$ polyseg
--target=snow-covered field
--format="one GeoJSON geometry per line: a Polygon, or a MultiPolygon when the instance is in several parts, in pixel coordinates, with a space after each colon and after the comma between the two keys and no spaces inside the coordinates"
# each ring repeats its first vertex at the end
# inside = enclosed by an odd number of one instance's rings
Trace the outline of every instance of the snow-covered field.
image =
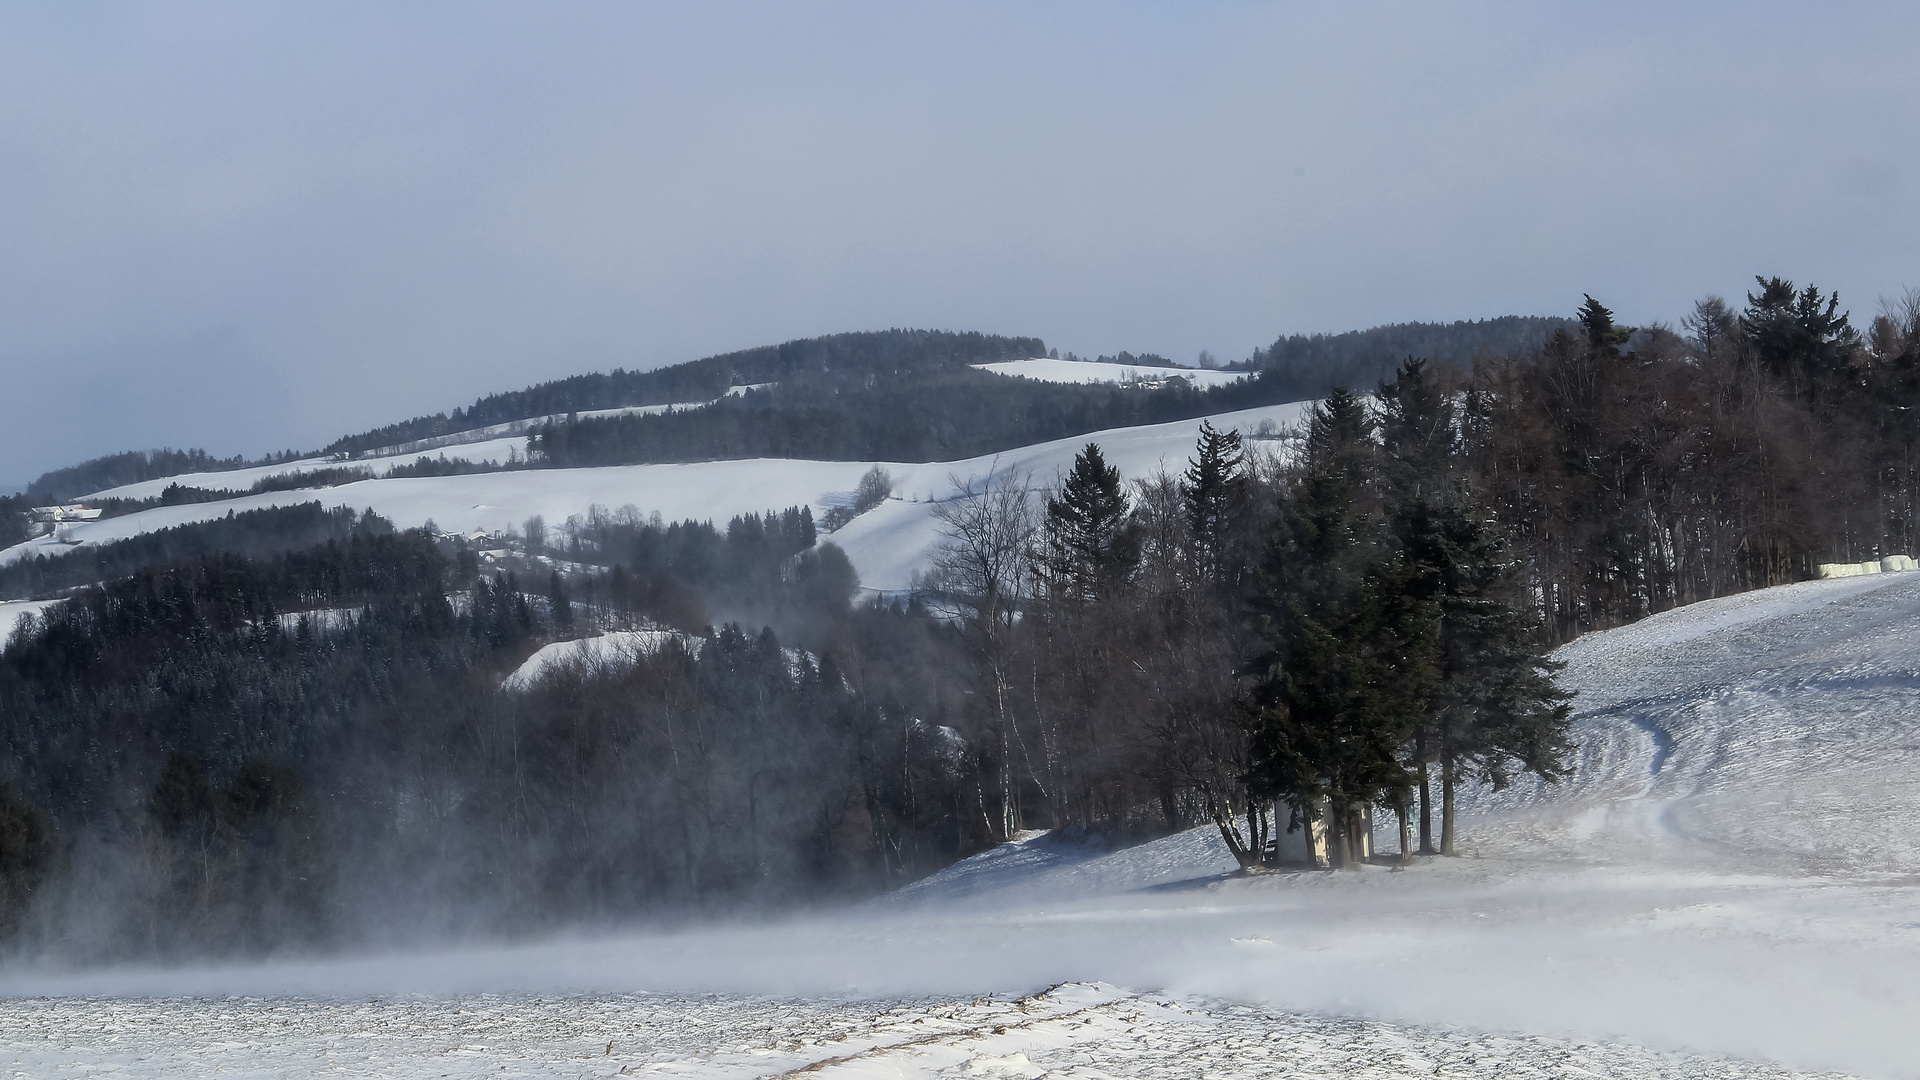
{"type": "Polygon", "coordinates": [[[1577,701],[1581,774],[1570,784],[1471,797],[1463,817],[1464,857],[1393,869],[1235,876],[1215,836],[1202,829],[1114,853],[1029,837],[851,911],[772,922],[446,952],[188,971],[14,972],[1,977],[0,1058],[20,1075],[763,1076],[1168,1076],[1755,1077],[1824,1069],[1872,1077],[1920,1077],[1911,1034],[1920,1011],[1920,780],[1920,572],[1803,584],[1705,603],[1575,642],[1561,652],[1577,701]]]}
{"type": "Polygon", "coordinates": [[[541,647],[502,681],[502,688],[512,690],[524,690],[552,671],[572,666],[590,669],[631,669],[641,657],[655,655],[668,641],[685,637],[673,630],[646,630],[615,631],[592,637],[553,642],[541,647]]]}
{"type": "MultiPolygon", "coordinates": [[[[537,513],[553,528],[596,503],[614,510],[627,505],[674,520],[711,520],[721,524],[734,515],[807,504],[818,518],[829,506],[850,504],[859,478],[874,464],[882,464],[896,480],[896,497],[830,537],[846,550],[867,588],[890,592],[906,589],[940,536],[930,502],[954,496],[955,482],[990,473],[1029,474],[1036,483],[1052,483],[1088,441],[1098,442],[1109,460],[1131,479],[1164,467],[1178,472],[1192,453],[1200,419],[1164,424],[1114,429],[962,461],[938,463],[829,462],[762,459],[578,469],[541,469],[441,477],[377,478],[320,490],[265,492],[214,502],[156,508],[70,527],[68,537],[78,543],[102,543],[184,523],[222,517],[229,512],[314,501],[374,511],[406,528],[432,521],[445,530],[506,532],[537,513]]],[[[1308,406],[1290,403],[1209,417],[1217,428],[1238,427],[1249,433],[1298,424],[1308,406]]],[[[56,555],[66,549],[48,537],[0,550],[0,565],[34,554],[56,555]]],[[[139,498],[157,494],[170,482],[199,483],[195,476],[156,480],[107,493],[139,498]]],[[[250,484],[244,472],[284,472],[287,466],[207,477],[235,476],[250,484]]],[[[489,443],[460,449],[467,456],[489,443]]]]}
{"type": "Polygon", "coordinates": [[[18,623],[27,616],[36,614],[59,601],[55,601],[0,601],[0,647],[4,645],[18,623]]]}
{"type": "Polygon", "coordinates": [[[1021,360],[971,365],[978,369],[1004,375],[1023,377],[1045,382],[1077,384],[1124,384],[1178,375],[1196,387],[1204,389],[1240,381],[1247,377],[1247,372],[1123,365],[1112,363],[1034,358],[1021,360]]]}
{"type": "MultiPolygon", "coordinates": [[[[526,432],[539,425],[567,418],[565,413],[510,422],[369,450],[347,460],[321,456],[241,469],[181,474],[119,486],[90,494],[84,499],[119,499],[142,500],[156,497],[173,484],[213,491],[246,492],[264,478],[344,467],[368,470],[374,477],[384,477],[396,466],[412,464],[422,456],[466,460],[478,463],[507,464],[514,454],[525,454],[526,432]]],[[[583,418],[657,414],[669,411],[704,407],[705,401],[584,411],[572,415],[583,418]]]]}

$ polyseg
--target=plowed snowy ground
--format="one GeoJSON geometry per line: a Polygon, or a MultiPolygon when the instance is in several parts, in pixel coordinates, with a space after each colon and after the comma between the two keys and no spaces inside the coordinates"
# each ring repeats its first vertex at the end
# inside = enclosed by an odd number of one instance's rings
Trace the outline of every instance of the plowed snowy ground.
{"type": "Polygon", "coordinates": [[[300,999],[146,999],[108,1002],[59,999],[22,1003],[9,1010],[4,1046],[14,1075],[590,1077],[628,1076],[742,1078],[817,1076],[826,1080],[931,1075],[1088,1078],[1120,1076],[1179,1078],[1339,1076],[1360,1079],[1413,1076],[1533,1077],[1642,1076],[1711,1080],[1808,1074],[1624,1045],[1495,1035],[1286,1013],[1245,1005],[1184,1001],[1097,984],[1071,984],[1025,998],[895,1002],[707,996],[476,997],[317,1002],[300,999]]]}
{"type": "Polygon", "coordinates": [[[261,1076],[1142,1076],[1757,1077],[1828,1071],[1875,1077],[1920,1076],[1920,572],[1799,585],[1696,605],[1567,646],[1565,681],[1578,690],[1579,776],[1557,788],[1530,784],[1468,800],[1462,858],[1352,872],[1234,876],[1216,837],[1203,829],[1113,853],[1035,838],[1002,847],[852,912],[773,923],[441,953],[218,969],[0,974],[0,1068],[16,1075],[261,1076]]]}

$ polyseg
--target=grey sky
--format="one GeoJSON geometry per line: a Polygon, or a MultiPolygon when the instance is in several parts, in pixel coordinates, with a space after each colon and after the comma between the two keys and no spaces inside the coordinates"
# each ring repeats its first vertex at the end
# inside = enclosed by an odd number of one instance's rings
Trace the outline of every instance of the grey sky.
{"type": "Polygon", "coordinates": [[[1920,75],[1911,58],[1920,12],[1913,4],[1572,5],[1395,3],[890,3],[14,5],[0,7],[0,486],[9,491],[46,469],[117,449],[199,445],[219,454],[317,446],[334,436],[577,371],[654,365],[817,333],[906,325],[1035,334],[1064,349],[1242,356],[1281,333],[1512,313],[1568,313],[1589,290],[1631,322],[1676,318],[1702,293],[1739,297],[1757,271],[1838,288],[1858,318],[1920,277],[1920,75]]]}

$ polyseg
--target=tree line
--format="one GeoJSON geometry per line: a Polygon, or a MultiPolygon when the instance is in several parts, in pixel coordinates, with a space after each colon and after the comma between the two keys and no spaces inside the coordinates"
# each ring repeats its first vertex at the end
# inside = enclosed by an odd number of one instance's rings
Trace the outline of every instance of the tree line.
{"type": "Polygon", "coordinates": [[[1013,476],[978,479],[940,512],[951,538],[925,585],[964,627],[979,730],[982,828],[1003,838],[1032,823],[1148,831],[1211,818],[1244,863],[1258,865],[1289,830],[1324,828],[1330,861],[1356,862],[1374,809],[1397,817],[1404,851],[1452,852],[1459,785],[1565,775],[1569,754],[1567,709],[1542,650],[1574,637],[1693,601],[1815,576],[1819,565],[1913,551],[1916,501],[1913,411],[1920,406],[1920,296],[1892,305],[1859,334],[1832,294],[1766,277],[1738,311],[1716,297],[1701,301],[1683,327],[1623,328],[1596,299],[1533,348],[1457,367],[1408,358],[1364,398],[1339,387],[1322,399],[1284,457],[1250,462],[1235,433],[1207,430],[1186,472],[1123,485],[1092,444],[1052,486],[1013,476]]]}
{"type": "Polygon", "coordinates": [[[510,568],[488,569],[465,544],[360,514],[317,546],[268,554],[197,553],[166,558],[82,591],[26,622],[0,656],[0,942],[81,960],[310,949],[385,936],[522,932],[578,921],[690,915],[733,906],[871,893],[934,870],[983,842],[966,828],[962,688],[944,660],[953,633],[912,605],[853,606],[853,571],[837,548],[817,542],[809,511],[796,507],[710,525],[596,510],[549,530],[510,568]],[[554,663],[527,689],[503,690],[501,679],[547,642],[625,628],[649,630],[654,648],[633,648],[622,663],[554,663]],[[760,622],[721,621],[727,610],[750,610],[760,622]]]}
{"type": "Polygon", "coordinates": [[[258,556],[307,547],[349,535],[359,520],[355,511],[346,507],[327,509],[317,501],[286,506],[254,509],[200,522],[192,522],[104,543],[84,545],[56,555],[37,554],[0,566],[0,598],[51,597],[69,589],[126,576],[151,565],[216,553],[258,556]]]}
{"type": "Polygon", "coordinates": [[[731,386],[809,380],[825,376],[844,381],[1045,355],[1045,344],[1038,339],[959,332],[896,329],[886,331],[838,334],[729,353],[646,371],[615,370],[565,378],[518,391],[488,395],[465,409],[411,420],[338,440],[324,449],[326,453],[356,452],[518,420],[627,406],[710,401],[725,394],[731,386]]]}
{"type": "Polygon", "coordinates": [[[1835,295],[1775,278],[1761,278],[1738,310],[1716,296],[1700,301],[1680,327],[1623,328],[1602,304],[1588,297],[1574,330],[1557,332],[1538,350],[1514,357],[1484,358],[1448,387],[1459,396],[1459,470],[1492,510],[1525,569],[1527,591],[1554,642],[1694,601],[1816,576],[1819,564],[1913,553],[1920,516],[1920,469],[1913,416],[1920,405],[1920,295],[1910,293],[1857,331],[1835,295]]]}
{"type": "Polygon", "coordinates": [[[1431,368],[1414,360],[1371,403],[1341,390],[1317,406],[1294,454],[1252,459],[1237,432],[1205,425],[1188,468],[1127,484],[1091,442],[1051,486],[1010,475],[982,480],[939,511],[950,537],[923,586],[945,599],[960,626],[974,683],[983,796],[976,811],[987,834],[1004,839],[1024,828],[1074,825],[1112,835],[1149,834],[1211,820],[1243,867],[1276,862],[1282,833],[1325,834],[1325,859],[1336,867],[1363,862],[1370,809],[1379,806],[1400,816],[1404,857],[1416,808],[1423,852],[1454,853],[1454,792],[1464,782],[1504,783],[1523,770],[1554,779],[1566,773],[1567,711],[1515,561],[1488,507],[1445,472],[1457,456],[1449,399],[1431,368]],[[1432,833],[1436,777],[1442,829],[1432,833]]]}

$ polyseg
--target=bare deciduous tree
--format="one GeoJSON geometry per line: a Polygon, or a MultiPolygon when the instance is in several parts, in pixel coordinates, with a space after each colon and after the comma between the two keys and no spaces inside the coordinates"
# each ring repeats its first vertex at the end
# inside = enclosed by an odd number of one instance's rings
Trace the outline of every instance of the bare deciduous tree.
{"type": "Polygon", "coordinates": [[[920,583],[964,625],[979,675],[976,693],[983,701],[991,752],[998,755],[997,772],[998,810],[989,810],[982,792],[982,808],[990,833],[1003,840],[1022,828],[1014,765],[1016,755],[1025,765],[1029,778],[1045,792],[1011,708],[1011,635],[1032,585],[1033,548],[1038,523],[1029,476],[990,469],[985,477],[950,478],[959,494],[932,507],[944,537],[920,583]]]}

